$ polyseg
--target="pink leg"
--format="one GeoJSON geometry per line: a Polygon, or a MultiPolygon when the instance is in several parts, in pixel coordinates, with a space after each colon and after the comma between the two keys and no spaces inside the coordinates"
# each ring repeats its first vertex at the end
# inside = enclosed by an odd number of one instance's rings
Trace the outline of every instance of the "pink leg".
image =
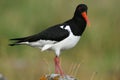
{"type": "Polygon", "coordinates": [[[54,60],[55,64],[55,73],[58,74],[59,73],[58,64],[57,66],[57,61],[56,56],[54,60]]]}
{"type": "Polygon", "coordinates": [[[61,74],[63,77],[64,74],[60,64],[60,60],[59,57],[56,56],[54,59],[55,65],[55,73],[56,73],[60,72],[60,76],[61,74]]]}

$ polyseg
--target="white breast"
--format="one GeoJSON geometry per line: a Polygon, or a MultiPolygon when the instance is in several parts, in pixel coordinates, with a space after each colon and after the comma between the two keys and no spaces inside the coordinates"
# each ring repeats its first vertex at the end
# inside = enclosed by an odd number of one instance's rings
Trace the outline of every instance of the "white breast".
{"type": "Polygon", "coordinates": [[[78,42],[80,38],[80,36],[71,36],[73,35],[70,36],[62,41],[57,43],[52,47],[54,48],[58,48],[62,50],[67,49],[73,48],[78,42]]]}
{"type": "MultiPolygon", "coordinates": [[[[59,57],[60,53],[60,50],[63,50],[73,48],[78,42],[80,38],[80,36],[76,36],[72,34],[74,33],[72,33],[70,28],[71,27],[67,26],[64,28],[70,32],[68,33],[70,33],[68,37],[61,41],[53,45],[52,45],[51,49],[55,50],[57,56],[58,55],[59,57]]],[[[61,28],[63,28],[62,25],[61,28]]]]}
{"type": "MultiPolygon", "coordinates": [[[[71,31],[70,27],[68,26],[67,26],[64,28],[70,32],[70,33],[68,37],[61,41],[57,43],[52,47],[57,48],[59,48],[63,50],[66,49],[72,48],[76,45],[80,38],[80,36],[74,36],[72,32],[71,31]]],[[[62,26],[61,27],[62,29],[62,26]]]]}

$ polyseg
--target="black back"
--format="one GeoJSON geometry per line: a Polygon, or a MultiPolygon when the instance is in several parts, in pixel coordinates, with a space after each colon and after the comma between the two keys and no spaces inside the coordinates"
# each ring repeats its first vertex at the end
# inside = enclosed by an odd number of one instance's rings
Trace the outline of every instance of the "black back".
{"type": "Polygon", "coordinates": [[[31,36],[20,38],[10,39],[13,40],[18,40],[17,44],[18,43],[23,42],[32,42],[40,40],[49,40],[56,41],[60,41],[64,39],[69,36],[69,32],[67,30],[63,29],[62,29],[58,26],[62,26],[60,24],[55,26],[54,26],[47,29],[37,34],[31,36]]]}

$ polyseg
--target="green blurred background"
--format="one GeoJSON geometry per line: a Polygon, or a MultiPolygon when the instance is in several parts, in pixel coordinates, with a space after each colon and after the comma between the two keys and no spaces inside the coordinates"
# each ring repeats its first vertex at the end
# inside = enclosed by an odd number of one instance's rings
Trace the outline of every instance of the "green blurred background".
{"type": "Polygon", "coordinates": [[[80,0],[0,0],[0,73],[4,74],[7,78],[9,80],[39,80],[40,76],[44,74],[49,74],[54,72],[54,64],[53,60],[54,56],[55,56],[53,52],[47,52],[49,51],[42,52],[38,49],[26,46],[21,46],[9,47],[8,44],[10,43],[9,39],[11,38],[27,36],[30,35],[35,34],[55,24],[61,23],[69,19],[73,16],[75,9],[78,4],[83,3],[87,4],[89,8],[88,12],[88,16],[90,20],[91,24],[91,26],[86,28],[86,29],[80,41],[75,48],[71,49],[72,50],[63,51],[60,57],[61,57],[62,62],[62,66],[66,74],[72,75],[81,80],[90,80],[92,76],[94,76],[94,80],[120,80],[120,14],[120,9],[119,11],[120,5],[120,0],[84,0],[86,1],[80,0]],[[79,64],[80,64],[80,68],[77,68],[79,64]],[[92,73],[96,73],[95,75],[92,73]]]}

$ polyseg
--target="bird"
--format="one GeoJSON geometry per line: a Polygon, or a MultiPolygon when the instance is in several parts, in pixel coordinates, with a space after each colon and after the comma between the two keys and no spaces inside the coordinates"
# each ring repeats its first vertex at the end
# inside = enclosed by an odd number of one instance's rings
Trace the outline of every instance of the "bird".
{"type": "Polygon", "coordinates": [[[73,48],[79,41],[83,33],[86,28],[87,24],[89,27],[90,23],[87,15],[88,8],[86,4],[78,4],[76,8],[74,13],[73,17],[72,17],[68,20],[64,22],[50,27],[45,30],[42,31],[36,34],[34,34],[30,36],[19,38],[14,38],[9,40],[15,41],[13,43],[9,44],[10,46],[21,45],[27,45],[32,47],[36,47],[40,49],[42,50],[40,51],[51,50],[55,52],[54,64],[55,62],[55,73],[57,74],[64,75],[64,73],[61,66],[60,61],[60,57],[61,51],[73,48]]]}

